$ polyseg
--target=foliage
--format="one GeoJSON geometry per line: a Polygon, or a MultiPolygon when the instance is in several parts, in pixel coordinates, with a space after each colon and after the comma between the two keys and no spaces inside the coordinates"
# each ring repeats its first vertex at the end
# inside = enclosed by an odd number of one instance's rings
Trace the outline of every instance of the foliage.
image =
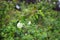
{"type": "Polygon", "coordinates": [[[58,11],[53,10],[52,8],[56,6],[47,2],[42,1],[38,3],[34,4],[30,4],[28,5],[23,3],[25,2],[20,3],[21,10],[20,11],[16,9],[15,8],[15,4],[17,3],[13,3],[16,1],[12,2],[2,1],[0,3],[0,22],[1,20],[0,25],[0,39],[3,40],[60,40],[60,12],[58,11]],[[21,22],[22,25],[23,23],[23,27],[21,28],[17,27],[18,22],[17,21],[21,22]]]}

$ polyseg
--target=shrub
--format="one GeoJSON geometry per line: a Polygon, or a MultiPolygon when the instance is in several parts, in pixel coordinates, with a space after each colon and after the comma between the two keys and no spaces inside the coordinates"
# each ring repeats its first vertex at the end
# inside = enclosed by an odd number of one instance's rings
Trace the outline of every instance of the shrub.
{"type": "Polygon", "coordinates": [[[0,39],[3,40],[60,40],[60,33],[59,35],[60,31],[60,12],[58,11],[53,10],[52,8],[56,6],[47,2],[41,1],[40,3],[34,4],[25,5],[24,2],[19,4],[21,8],[21,10],[20,10],[15,9],[15,6],[16,4],[12,2],[3,1],[1,2],[0,3],[1,7],[0,5],[0,22],[1,20],[0,25],[0,39]]]}

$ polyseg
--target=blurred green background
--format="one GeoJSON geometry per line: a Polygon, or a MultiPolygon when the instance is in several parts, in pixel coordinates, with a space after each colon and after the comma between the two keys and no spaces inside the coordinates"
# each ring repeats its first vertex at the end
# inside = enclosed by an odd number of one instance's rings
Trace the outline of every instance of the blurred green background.
{"type": "Polygon", "coordinates": [[[29,4],[24,2],[25,0],[22,2],[17,1],[19,0],[13,0],[9,2],[5,0],[0,0],[0,40],[60,40],[60,11],[53,10],[53,6],[54,7],[57,5],[52,3],[57,2],[57,0],[53,0],[50,2],[46,2],[48,1],[43,0],[40,2],[37,1],[35,4],[31,3],[29,4]],[[18,6],[22,9],[21,10],[17,10],[15,7],[15,6],[17,3],[21,6],[18,6]]]}

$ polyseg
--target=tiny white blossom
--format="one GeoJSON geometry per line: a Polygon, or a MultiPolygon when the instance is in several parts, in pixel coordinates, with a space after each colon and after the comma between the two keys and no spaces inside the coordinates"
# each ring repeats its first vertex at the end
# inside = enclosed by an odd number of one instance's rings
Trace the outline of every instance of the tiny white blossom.
{"type": "Polygon", "coordinates": [[[53,4],[56,4],[56,2],[53,2],[53,4]]]}
{"type": "Polygon", "coordinates": [[[22,28],[23,26],[23,24],[19,22],[17,24],[17,28],[22,28]]]}
{"type": "Polygon", "coordinates": [[[31,23],[31,21],[29,21],[28,24],[29,26],[31,23]]]}
{"type": "Polygon", "coordinates": [[[17,7],[15,8],[20,9],[20,6],[18,5],[15,6],[17,7]]]}
{"type": "Polygon", "coordinates": [[[27,33],[24,34],[27,35],[27,33]]]}

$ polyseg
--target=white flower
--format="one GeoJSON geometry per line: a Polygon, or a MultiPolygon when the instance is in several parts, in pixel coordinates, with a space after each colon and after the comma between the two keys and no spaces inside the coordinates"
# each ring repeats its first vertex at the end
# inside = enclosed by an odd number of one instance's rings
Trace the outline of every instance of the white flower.
{"type": "Polygon", "coordinates": [[[27,35],[27,33],[24,34],[27,35]]]}
{"type": "Polygon", "coordinates": [[[56,2],[53,2],[53,4],[56,4],[56,2]]]}
{"type": "Polygon", "coordinates": [[[28,24],[29,26],[31,23],[31,21],[29,21],[28,24]]]}
{"type": "Polygon", "coordinates": [[[23,23],[18,22],[17,24],[17,28],[22,28],[23,27],[23,23]]]}
{"type": "Polygon", "coordinates": [[[17,7],[15,8],[20,9],[20,6],[18,5],[15,6],[17,7]]]}

